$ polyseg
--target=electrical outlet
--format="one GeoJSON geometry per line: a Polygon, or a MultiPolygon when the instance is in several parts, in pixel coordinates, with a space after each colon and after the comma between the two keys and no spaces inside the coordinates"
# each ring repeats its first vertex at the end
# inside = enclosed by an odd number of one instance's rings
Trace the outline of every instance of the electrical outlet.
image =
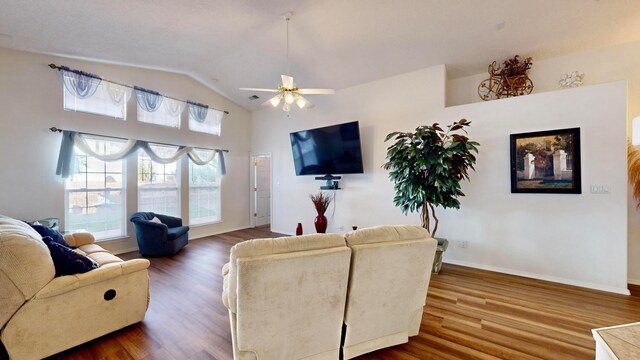
{"type": "Polygon", "coordinates": [[[609,185],[595,184],[591,184],[590,186],[590,190],[592,194],[610,194],[610,189],[609,185]]]}
{"type": "Polygon", "coordinates": [[[459,247],[462,248],[468,248],[468,241],[464,240],[460,240],[462,241],[459,241],[459,247]]]}

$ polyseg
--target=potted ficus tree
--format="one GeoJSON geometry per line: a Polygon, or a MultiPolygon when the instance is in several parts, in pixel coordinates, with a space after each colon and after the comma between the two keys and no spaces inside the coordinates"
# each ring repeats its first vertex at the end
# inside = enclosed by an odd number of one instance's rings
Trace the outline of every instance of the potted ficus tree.
{"type": "MultiPolygon", "coordinates": [[[[430,232],[431,236],[435,237],[439,222],[435,211],[436,207],[459,209],[460,205],[458,198],[465,195],[461,190],[461,180],[469,180],[468,170],[472,169],[477,160],[473,153],[478,153],[478,143],[468,139],[466,129],[471,123],[464,118],[442,129],[437,122],[430,126],[419,126],[412,132],[392,132],[385,138],[385,142],[392,139],[396,141],[387,149],[386,163],[382,167],[389,171],[389,177],[394,183],[395,196],[394,203],[405,215],[409,212],[417,212],[421,213],[422,226],[430,232]]],[[[445,239],[438,239],[439,246],[433,266],[433,273],[439,273],[442,263],[442,255],[448,243],[445,239]]]]}

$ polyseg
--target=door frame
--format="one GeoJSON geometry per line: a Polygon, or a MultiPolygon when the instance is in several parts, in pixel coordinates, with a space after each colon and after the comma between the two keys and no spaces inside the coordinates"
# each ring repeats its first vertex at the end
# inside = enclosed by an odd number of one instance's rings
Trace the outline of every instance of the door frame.
{"type": "Polygon", "coordinates": [[[270,187],[269,189],[270,193],[270,230],[273,223],[273,190],[274,186],[273,181],[273,157],[271,152],[264,152],[260,153],[250,153],[250,180],[249,184],[250,200],[250,208],[249,206],[250,214],[249,213],[251,227],[256,227],[255,208],[256,203],[255,184],[256,177],[255,168],[255,162],[257,157],[270,157],[270,163],[269,173],[270,187]]]}

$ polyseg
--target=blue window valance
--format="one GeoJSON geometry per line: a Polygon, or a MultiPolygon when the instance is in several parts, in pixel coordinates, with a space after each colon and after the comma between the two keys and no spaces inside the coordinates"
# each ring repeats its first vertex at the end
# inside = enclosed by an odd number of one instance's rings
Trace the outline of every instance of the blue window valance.
{"type": "Polygon", "coordinates": [[[71,69],[63,65],[60,69],[61,80],[65,89],[78,98],[83,99],[93,96],[98,88],[102,80],[99,76],[78,70],[71,69]]]}
{"type": "Polygon", "coordinates": [[[144,110],[148,112],[154,112],[158,110],[165,97],[158,92],[146,89],[138,86],[134,86],[137,102],[140,107],[144,110]]]}
{"type": "Polygon", "coordinates": [[[195,120],[200,123],[203,123],[208,115],[209,107],[206,105],[190,101],[187,101],[189,109],[189,115],[195,120]]]}

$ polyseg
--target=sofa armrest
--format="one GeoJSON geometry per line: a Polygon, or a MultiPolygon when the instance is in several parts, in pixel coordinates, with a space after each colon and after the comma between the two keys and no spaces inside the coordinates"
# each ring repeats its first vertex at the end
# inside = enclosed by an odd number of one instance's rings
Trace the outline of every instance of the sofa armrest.
{"type": "Polygon", "coordinates": [[[85,232],[80,232],[76,233],[65,234],[64,237],[65,241],[71,246],[75,247],[79,247],[85,245],[91,244],[95,242],[95,238],[91,233],[85,232]]]}
{"type": "Polygon", "coordinates": [[[53,279],[34,296],[34,299],[38,299],[47,298],[63,294],[74,290],[83,287],[139,271],[146,271],[150,264],[149,260],[143,259],[134,259],[122,262],[111,263],[85,273],[58,277],[53,279]]]}
{"type": "Polygon", "coordinates": [[[166,215],[155,214],[158,219],[164,224],[168,226],[170,228],[181,227],[182,225],[182,219],[180,218],[170,216],[166,215]]]}
{"type": "Polygon", "coordinates": [[[222,301],[225,306],[228,310],[232,310],[231,309],[229,305],[229,277],[230,275],[228,273],[224,275],[223,280],[223,284],[222,301]]]}

